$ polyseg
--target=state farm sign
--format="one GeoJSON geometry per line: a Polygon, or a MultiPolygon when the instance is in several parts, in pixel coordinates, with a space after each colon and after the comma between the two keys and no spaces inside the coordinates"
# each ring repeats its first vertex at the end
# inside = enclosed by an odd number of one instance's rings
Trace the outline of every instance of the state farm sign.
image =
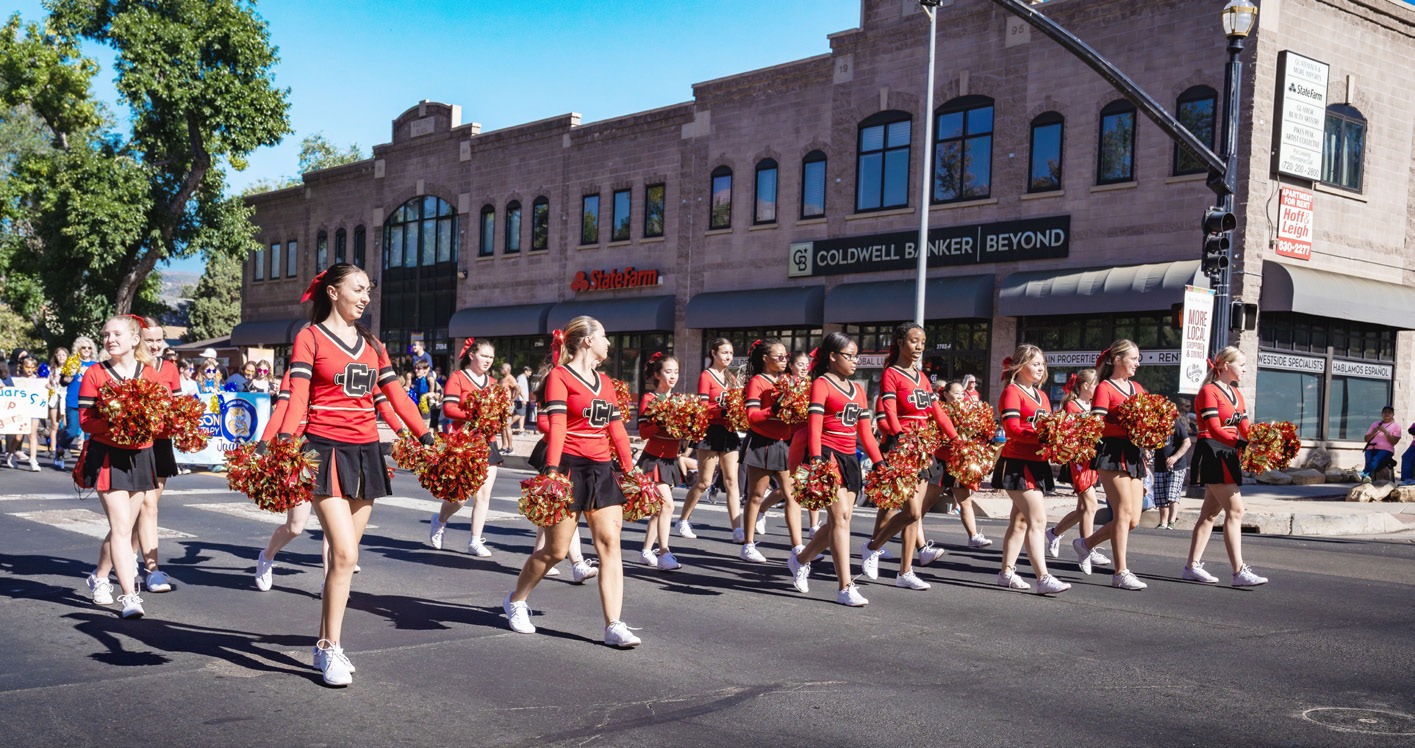
{"type": "Polygon", "coordinates": [[[646,287],[662,285],[661,273],[655,269],[639,269],[631,266],[622,269],[578,271],[570,286],[571,290],[576,293],[646,287]]]}
{"type": "Polygon", "coordinates": [[[1312,249],[1313,221],[1313,192],[1284,186],[1280,190],[1280,206],[1275,248],[1276,253],[1281,256],[1309,261],[1312,249]]]}

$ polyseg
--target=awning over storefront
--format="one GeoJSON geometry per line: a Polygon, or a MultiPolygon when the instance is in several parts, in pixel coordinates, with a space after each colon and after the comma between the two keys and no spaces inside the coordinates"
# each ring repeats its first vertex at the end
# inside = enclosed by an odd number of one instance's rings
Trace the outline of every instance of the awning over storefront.
{"type": "Polygon", "coordinates": [[[701,293],[689,300],[685,315],[685,327],[696,329],[714,329],[765,327],[819,327],[823,322],[824,287],[819,285],[810,286],[701,293]]]}
{"type": "Polygon", "coordinates": [[[1415,329],[1415,290],[1405,286],[1370,279],[1265,261],[1263,265],[1263,282],[1259,305],[1261,312],[1294,312],[1335,319],[1344,319],[1405,329],[1415,329]]]}
{"type": "Polygon", "coordinates": [[[675,329],[674,296],[652,296],[648,297],[597,300],[571,300],[554,305],[549,311],[545,324],[547,330],[560,329],[573,318],[582,315],[592,316],[602,324],[606,332],[658,331],[671,332],[675,329]]]}
{"type": "Polygon", "coordinates": [[[463,308],[455,312],[448,322],[448,335],[455,338],[478,337],[503,337],[541,335],[547,332],[546,322],[549,312],[556,305],[547,303],[488,307],[463,308]]]}
{"type": "MultiPolygon", "coordinates": [[[[910,320],[914,318],[916,285],[912,280],[844,284],[833,288],[825,298],[824,321],[828,323],[872,323],[910,320]]],[[[929,320],[956,319],[992,319],[994,275],[932,278],[926,282],[925,317],[929,320]]]]}
{"type": "Polygon", "coordinates": [[[1013,317],[1151,311],[1166,310],[1182,301],[1185,285],[1208,287],[1208,279],[1200,273],[1200,261],[1194,260],[1107,268],[1067,269],[1013,273],[1003,280],[997,309],[1001,316],[1013,317]]]}
{"type": "Polygon", "coordinates": [[[264,347],[291,344],[296,334],[307,324],[307,320],[302,318],[290,319],[284,319],[242,322],[234,327],[230,336],[230,344],[235,347],[264,347]]]}

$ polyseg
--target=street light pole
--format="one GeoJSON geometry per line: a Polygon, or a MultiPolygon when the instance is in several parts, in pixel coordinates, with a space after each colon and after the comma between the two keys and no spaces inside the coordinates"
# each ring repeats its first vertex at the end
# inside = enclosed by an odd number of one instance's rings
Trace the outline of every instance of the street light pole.
{"type": "Polygon", "coordinates": [[[919,237],[916,247],[917,267],[915,310],[914,322],[922,326],[925,322],[925,310],[928,252],[929,209],[931,204],[931,192],[933,169],[930,161],[933,133],[933,112],[937,17],[937,9],[942,0],[920,0],[920,5],[929,18],[928,50],[923,133],[920,205],[920,222],[919,237]]]}
{"type": "MultiPolygon", "coordinates": [[[[1237,146],[1240,117],[1242,82],[1242,64],[1240,58],[1246,38],[1256,23],[1257,9],[1247,0],[1230,0],[1223,10],[1223,27],[1228,40],[1224,101],[1223,154],[1225,165],[1223,177],[1225,189],[1220,199],[1220,207],[1225,213],[1234,214],[1237,170],[1237,146]]],[[[1236,229],[1228,232],[1228,262],[1223,263],[1214,279],[1215,293],[1214,326],[1210,339],[1210,356],[1214,357],[1229,343],[1232,311],[1231,293],[1233,259],[1237,254],[1236,229]]]]}

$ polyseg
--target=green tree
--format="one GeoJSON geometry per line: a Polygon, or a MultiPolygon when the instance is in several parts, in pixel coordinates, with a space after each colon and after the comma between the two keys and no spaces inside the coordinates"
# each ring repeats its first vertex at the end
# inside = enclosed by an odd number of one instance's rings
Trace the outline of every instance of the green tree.
{"type": "Polygon", "coordinates": [[[190,323],[186,337],[189,342],[222,337],[230,334],[232,330],[241,320],[241,286],[244,264],[241,259],[218,252],[208,258],[204,273],[196,286],[189,312],[190,323]]]}
{"type": "Polygon", "coordinates": [[[351,163],[368,158],[361,150],[356,142],[341,150],[326,138],[322,132],[317,132],[303,138],[300,143],[299,170],[301,174],[351,163]]]}

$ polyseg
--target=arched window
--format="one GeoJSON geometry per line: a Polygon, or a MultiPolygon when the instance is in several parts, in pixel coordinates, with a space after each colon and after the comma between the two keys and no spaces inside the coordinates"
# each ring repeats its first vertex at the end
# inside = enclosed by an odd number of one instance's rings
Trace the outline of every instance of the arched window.
{"type": "Polygon", "coordinates": [[[487,205],[482,208],[480,215],[480,237],[478,257],[488,257],[494,255],[495,221],[495,210],[493,206],[487,205]]]}
{"type": "Polygon", "coordinates": [[[801,218],[810,218],[824,216],[826,200],[827,157],[821,150],[813,150],[802,159],[802,185],[800,214],[801,218]]]}
{"type": "Polygon", "coordinates": [[[911,116],[906,112],[890,110],[876,113],[860,123],[858,133],[856,208],[859,212],[907,206],[910,163],[911,116]]]}
{"type": "MultiPolygon", "coordinates": [[[[453,207],[447,202],[435,196],[424,196],[407,201],[394,211],[384,223],[383,264],[385,268],[429,266],[458,260],[455,243],[457,218],[453,207]]],[[[356,240],[356,258],[360,248],[356,240]]]]}
{"type": "Polygon", "coordinates": [[[1360,192],[1362,187],[1364,148],[1364,139],[1367,121],[1360,111],[1348,104],[1335,104],[1328,107],[1326,111],[1323,146],[1322,182],[1345,189],[1360,192]]]}
{"type": "Polygon", "coordinates": [[[519,253],[521,249],[521,225],[522,209],[519,201],[513,201],[507,205],[505,217],[505,236],[503,252],[508,254],[519,253]]]}
{"type": "Polygon", "coordinates": [[[992,99],[984,96],[964,96],[945,103],[936,114],[936,123],[932,200],[937,203],[986,198],[990,195],[990,187],[994,108],[992,99]]]}
{"type": "Polygon", "coordinates": [[[347,262],[347,255],[346,251],[347,247],[347,235],[345,229],[339,228],[335,233],[333,262],[337,264],[347,262]]]}
{"type": "MultiPolygon", "coordinates": [[[[1214,89],[1207,86],[1195,86],[1186,90],[1178,97],[1176,107],[1176,117],[1187,130],[1212,150],[1216,147],[1216,110],[1217,94],[1214,89]]],[[[1176,143],[1174,147],[1173,174],[1180,175],[1206,172],[1207,168],[1203,161],[1176,143]]]]}
{"type": "Polygon", "coordinates": [[[1134,181],[1134,170],[1136,107],[1124,99],[1113,101],[1101,110],[1098,140],[1097,174],[1096,183],[1101,185],[1134,181]]]}
{"type": "Polygon", "coordinates": [[[532,220],[531,251],[547,250],[548,246],[549,226],[549,199],[544,196],[539,196],[533,201],[532,212],[532,220]]]}
{"type": "Polygon", "coordinates": [[[756,166],[754,212],[754,224],[768,224],[775,223],[777,218],[778,166],[775,160],[768,158],[759,162],[756,166]]]}
{"type": "Polygon", "coordinates": [[[711,174],[710,210],[709,225],[710,230],[731,228],[732,215],[732,169],[724,165],[714,169],[711,174]]]}
{"type": "Polygon", "coordinates": [[[364,269],[366,265],[366,230],[363,225],[359,225],[354,229],[353,250],[352,264],[364,269]]]}
{"type": "Polygon", "coordinates": [[[314,271],[316,274],[328,267],[328,237],[326,231],[320,230],[316,236],[316,259],[314,271]]]}
{"type": "Polygon", "coordinates": [[[1062,189],[1062,147],[1064,131],[1064,119],[1058,112],[1050,111],[1037,116],[1031,123],[1029,176],[1027,188],[1028,192],[1044,192],[1062,189]]]}

